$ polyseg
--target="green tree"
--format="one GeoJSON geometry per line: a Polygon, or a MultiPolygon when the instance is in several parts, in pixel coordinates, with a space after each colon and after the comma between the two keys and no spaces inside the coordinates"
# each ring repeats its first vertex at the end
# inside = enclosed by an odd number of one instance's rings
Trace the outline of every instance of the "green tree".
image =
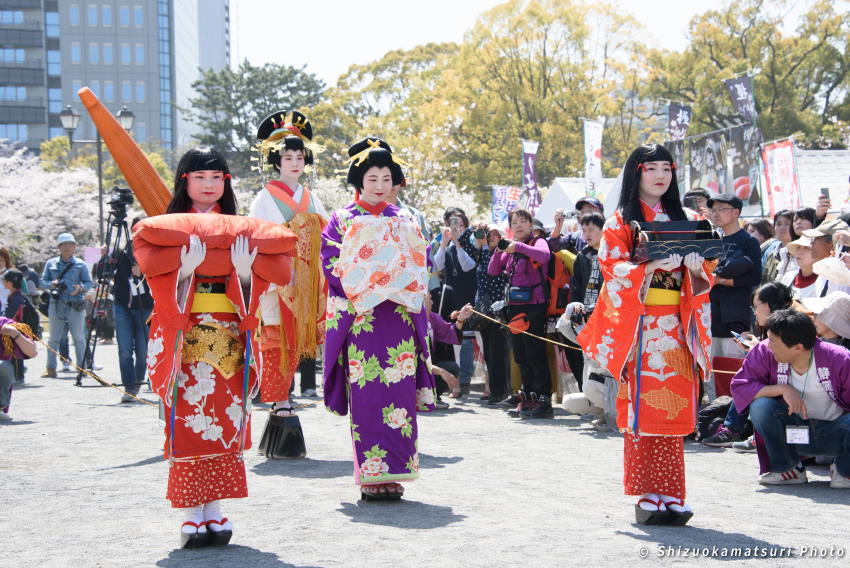
{"type": "Polygon", "coordinates": [[[275,64],[255,66],[244,60],[236,69],[226,68],[218,71],[212,70],[203,71],[201,78],[192,85],[199,96],[191,100],[193,116],[204,131],[199,138],[199,143],[211,145],[226,153],[231,161],[231,168],[239,175],[248,175],[251,169],[250,150],[256,142],[256,129],[260,121],[270,113],[281,108],[305,111],[319,102],[325,84],[314,75],[298,68],[275,64]]]}

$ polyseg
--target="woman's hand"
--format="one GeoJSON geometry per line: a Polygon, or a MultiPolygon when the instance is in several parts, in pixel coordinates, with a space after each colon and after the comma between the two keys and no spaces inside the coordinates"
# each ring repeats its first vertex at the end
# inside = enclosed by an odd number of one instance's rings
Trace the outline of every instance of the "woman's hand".
{"type": "Polygon", "coordinates": [[[662,259],[656,259],[647,263],[645,272],[650,273],[656,270],[660,270],[670,272],[681,266],[683,258],[680,254],[674,254],[662,259]]]}
{"type": "Polygon", "coordinates": [[[201,263],[204,261],[206,253],[206,247],[196,235],[190,235],[188,250],[185,244],[181,249],[180,257],[181,261],[181,266],[179,274],[179,280],[183,281],[190,277],[201,263]]]}
{"type": "Polygon", "coordinates": [[[0,329],[0,335],[8,336],[12,338],[13,343],[18,347],[25,357],[32,358],[38,353],[34,342],[26,336],[21,333],[17,328],[10,324],[5,324],[0,329]]]}
{"type": "Polygon", "coordinates": [[[240,281],[243,286],[247,286],[250,282],[251,278],[251,269],[258,251],[257,246],[249,253],[249,241],[246,236],[238,235],[231,247],[231,259],[240,281]]]}
{"type": "Polygon", "coordinates": [[[508,253],[512,253],[516,252],[516,242],[514,241],[510,241],[509,245],[501,252],[508,253]]]}
{"type": "Polygon", "coordinates": [[[453,239],[453,233],[450,227],[444,227],[442,230],[442,238],[440,244],[441,248],[446,248],[453,239]]]}
{"type": "Polygon", "coordinates": [[[691,272],[696,277],[701,277],[703,272],[703,267],[704,257],[695,252],[691,252],[686,255],[683,260],[684,264],[691,272]]]}
{"type": "Polygon", "coordinates": [[[455,376],[444,369],[435,365],[433,365],[431,369],[432,374],[439,376],[446,382],[450,390],[454,392],[459,389],[460,385],[458,380],[455,376]]]}
{"type": "Polygon", "coordinates": [[[9,324],[4,324],[0,330],[0,334],[7,336],[16,337],[20,333],[13,325],[9,324]]]}
{"type": "Polygon", "coordinates": [[[469,319],[472,315],[472,308],[471,304],[467,303],[467,304],[463,306],[456,316],[456,321],[462,323],[469,319]]]}

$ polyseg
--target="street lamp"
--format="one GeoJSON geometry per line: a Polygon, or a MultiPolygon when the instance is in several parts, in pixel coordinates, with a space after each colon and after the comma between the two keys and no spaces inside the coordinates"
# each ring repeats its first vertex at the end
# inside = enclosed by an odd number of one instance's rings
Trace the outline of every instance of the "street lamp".
{"type": "MultiPolygon", "coordinates": [[[[96,131],[96,140],[76,140],[77,143],[91,143],[96,144],[97,152],[97,168],[99,203],[99,240],[102,244],[104,238],[103,225],[104,221],[103,202],[102,143],[100,133],[96,131]]],[[[68,136],[70,149],[72,149],[74,144],[73,133],[78,128],[81,116],[71,105],[66,105],[66,108],[59,113],[61,123],[68,136]]],[[[122,128],[129,132],[132,128],[134,124],[135,116],[133,112],[123,106],[116,116],[122,128]]]]}

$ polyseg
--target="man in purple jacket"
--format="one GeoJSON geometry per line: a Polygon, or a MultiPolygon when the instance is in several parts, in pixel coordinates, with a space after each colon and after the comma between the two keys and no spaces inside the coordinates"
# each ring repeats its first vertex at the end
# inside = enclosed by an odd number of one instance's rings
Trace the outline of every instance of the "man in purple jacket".
{"type": "Polygon", "coordinates": [[[807,483],[807,476],[798,456],[834,456],[835,462],[831,469],[831,488],[850,488],[850,353],[843,347],[826,343],[818,339],[814,325],[808,316],[792,309],[775,311],[767,320],[768,339],[760,343],[750,351],[741,369],[733,378],[730,389],[739,412],[749,407],[750,418],[759,436],[760,483],[774,485],[807,483]]]}

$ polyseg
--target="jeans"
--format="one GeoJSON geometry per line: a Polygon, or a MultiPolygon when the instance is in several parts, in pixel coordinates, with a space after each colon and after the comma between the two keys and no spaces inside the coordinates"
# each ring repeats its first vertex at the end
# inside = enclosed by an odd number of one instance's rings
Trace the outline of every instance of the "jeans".
{"type": "Polygon", "coordinates": [[[113,302],[113,314],[118,348],[119,364],[123,388],[130,394],[137,394],[145,378],[146,369],[147,345],[149,328],[146,322],[151,313],[151,309],[139,308],[130,308],[113,302]]]}
{"type": "Polygon", "coordinates": [[[787,404],[780,398],[755,398],[750,404],[750,420],[764,441],[770,463],[770,472],[784,472],[790,470],[799,463],[799,454],[810,456],[834,456],[836,469],[841,476],[850,477],[850,413],[846,413],[833,421],[812,419],[804,420],[797,414],[789,415],[787,404]],[[787,444],[785,425],[807,425],[811,424],[809,444],[787,444]]]}
{"type": "Polygon", "coordinates": [[[12,391],[15,380],[15,376],[14,367],[11,361],[7,360],[2,360],[0,363],[0,411],[7,412],[10,404],[12,391]]]}
{"type": "Polygon", "coordinates": [[[49,307],[49,338],[48,345],[52,349],[48,351],[46,368],[56,369],[57,358],[54,351],[58,351],[61,337],[66,330],[70,332],[74,345],[77,365],[82,368],[86,345],[85,328],[85,310],[75,310],[67,303],[51,300],[49,307]]]}
{"type": "MultiPolygon", "coordinates": [[[[520,368],[523,390],[528,393],[533,392],[540,396],[550,397],[551,393],[551,378],[545,341],[523,334],[514,334],[511,339],[515,361],[520,368]]],[[[525,313],[529,321],[528,333],[540,337],[544,336],[547,316],[547,304],[508,305],[508,312],[510,319],[521,313],[525,313]]]]}
{"type": "Polygon", "coordinates": [[[460,347],[459,359],[460,371],[458,379],[461,385],[470,385],[475,366],[474,359],[473,337],[464,337],[460,347]]]}
{"type": "Polygon", "coordinates": [[[723,423],[724,427],[731,431],[739,434],[745,430],[748,414],[746,410],[742,413],[738,413],[733,400],[730,405],[723,423]]]}

